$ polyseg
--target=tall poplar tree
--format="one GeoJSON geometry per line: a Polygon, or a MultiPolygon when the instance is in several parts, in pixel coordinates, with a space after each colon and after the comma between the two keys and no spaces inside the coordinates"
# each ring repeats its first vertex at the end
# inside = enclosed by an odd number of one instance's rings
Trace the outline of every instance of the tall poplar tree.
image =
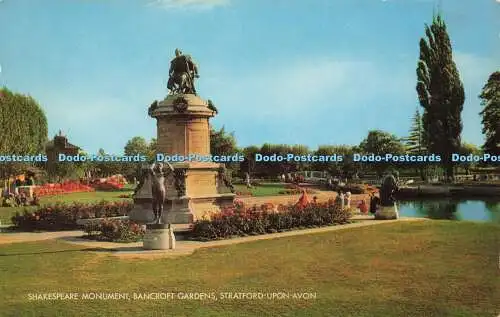
{"type": "Polygon", "coordinates": [[[456,65],[453,60],[451,43],[445,23],[439,14],[434,17],[431,25],[425,25],[425,38],[420,39],[420,55],[417,67],[417,84],[416,88],[420,103],[424,110],[423,116],[424,140],[430,152],[441,155],[448,180],[453,178],[454,171],[451,159],[452,153],[458,153],[460,148],[462,127],[461,115],[465,98],[464,89],[456,65]]]}

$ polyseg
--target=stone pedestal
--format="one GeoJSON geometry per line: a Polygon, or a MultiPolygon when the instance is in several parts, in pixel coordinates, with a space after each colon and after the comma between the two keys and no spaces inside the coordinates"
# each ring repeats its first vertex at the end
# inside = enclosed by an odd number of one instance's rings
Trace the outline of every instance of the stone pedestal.
{"type": "Polygon", "coordinates": [[[379,206],[379,208],[375,214],[375,219],[378,220],[387,220],[398,219],[399,217],[397,206],[395,203],[393,206],[379,206]]]}
{"type": "MultiPolygon", "coordinates": [[[[148,111],[149,115],[157,120],[157,153],[162,155],[174,168],[178,179],[183,179],[180,187],[173,174],[166,178],[165,185],[167,190],[162,223],[183,224],[189,224],[199,219],[208,218],[211,213],[217,212],[226,206],[232,206],[235,195],[220,186],[219,170],[222,164],[211,162],[208,158],[210,154],[210,136],[209,119],[215,115],[215,111],[211,110],[206,101],[193,94],[180,94],[176,95],[169,95],[165,100],[153,104],[148,111]]],[[[147,176],[134,196],[134,207],[130,214],[130,219],[142,223],[151,223],[154,219],[152,208],[151,180],[147,176]]]]}
{"type": "Polygon", "coordinates": [[[143,248],[147,250],[162,250],[175,249],[175,237],[172,228],[167,224],[148,224],[146,227],[146,232],[143,239],[143,248]]]}

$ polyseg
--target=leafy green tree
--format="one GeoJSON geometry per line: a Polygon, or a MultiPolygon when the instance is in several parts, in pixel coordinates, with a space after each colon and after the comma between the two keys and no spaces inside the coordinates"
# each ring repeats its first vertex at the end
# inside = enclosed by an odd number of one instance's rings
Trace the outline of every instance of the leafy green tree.
{"type": "Polygon", "coordinates": [[[425,25],[425,32],[426,38],[420,38],[420,55],[417,67],[417,83],[416,88],[421,106],[424,108],[423,123],[425,134],[425,142],[430,152],[441,155],[448,179],[452,179],[454,172],[451,158],[452,154],[458,152],[461,143],[460,138],[462,127],[461,114],[465,98],[464,88],[452,55],[452,48],[445,24],[441,16],[437,15],[430,26],[425,25]]]}
{"type": "Polygon", "coordinates": [[[353,146],[345,145],[322,145],[312,154],[316,155],[327,156],[337,155],[343,156],[343,162],[317,162],[313,163],[312,168],[319,171],[327,171],[329,174],[334,176],[349,177],[351,176],[360,170],[361,165],[353,161],[352,157],[354,153],[358,152],[353,146]]]}
{"type": "Polygon", "coordinates": [[[493,155],[500,155],[500,71],[497,71],[491,74],[479,97],[482,99],[483,110],[479,113],[481,114],[483,127],[482,131],[486,138],[483,147],[484,151],[493,155]]]}
{"type": "MultiPolygon", "coordinates": [[[[116,162],[107,161],[103,161],[101,162],[97,162],[95,163],[96,171],[100,177],[108,177],[115,174],[122,173],[123,173],[123,164],[116,162]]],[[[98,151],[97,155],[99,156],[103,156],[110,155],[105,152],[101,147],[98,151]]]]}
{"type": "MultiPolygon", "coordinates": [[[[234,137],[234,132],[227,133],[223,126],[220,130],[216,130],[211,127],[210,134],[210,153],[213,155],[234,155],[238,153],[238,149],[235,136],[234,137]]],[[[237,162],[227,162],[225,164],[228,169],[233,169],[237,166],[237,162]]]]}
{"type": "MultiPolygon", "coordinates": [[[[36,100],[29,96],[12,92],[6,88],[0,88],[0,126],[1,132],[0,153],[8,155],[36,155],[44,152],[44,147],[47,140],[48,129],[46,116],[43,110],[36,100]]],[[[0,164],[0,179],[12,174],[21,172],[26,168],[26,164],[8,163],[10,164],[0,164]]]]}
{"type": "MultiPolygon", "coordinates": [[[[477,146],[473,144],[465,142],[462,142],[462,143],[459,150],[459,154],[467,156],[471,154],[479,156],[482,155],[482,150],[477,146]]],[[[469,173],[470,168],[478,164],[475,162],[462,162],[461,161],[460,166],[465,169],[466,174],[468,175],[469,173]]]]}
{"type": "Polygon", "coordinates": [[[237,148],[236,139],[233,132],[229,133],[226,132],[224,126],[220,130],[216,130],[212,128],[210,132],[210,150],[212,155],[233,155],[237,152],[237,148]]]}
{"type": "MultiPolygon", "coordinates": [[[[292,145],[287,148],[287,154],[293,154],[296,156],[302,156],[306,155],[306,156],[311,153],[310,149],[307,146],[303,145],[292,145]]],[[[291,162],[287,162],[287,166],[286,169],[288,170],[292,170],[296,171],[305,170],[310,168],[310,162],[306,162],[298,161],[300,162],[293,161],[291,162]]]]}
{"type": "MultiPolygon", "coordinates": [[[[256,162],[254,172],[258,175],[264,177],[269,177],[274,178],[280,175],[294,172],[308,168],[309,163],[300,161],[290,160],[291,161],[284,160],[282,161],[267,161],[256,162]]],[[[293,154],[295,156],[307,155],[311,153],[307,146],[301,145],[273,144],[266,143],[261,146],[260,150],[250,153],[254,156],[256,152],[265,156],[273,156],[273,155],[285,157],[289,154],[293,154]]],[[[251,147],[253,151],[256,148],[251,147]]]]}
{"type": "MultiPolygon", "coordinates": [[[[136,136],[129,140],[126,144],[124,148],[124,154],[127,156],[143,155],[147,157],[148,161],[154,161],[154,157],[155,153],[154,149],[156,146],[156,139],[153,139],[148,143],[144,137],[136,136]]],[[[122,165],[123,174],[128,178],[131,179],[134,177],[139,177],[140,173],[141,166],[144,162],[127,162],[122,165]]]]}
{"type": "MultiPolygon", "coordinates": [[[[363,153],[368,154],[373,154],[383,156],[387,154],[400,155],[405,153],[405,146],[399,138],[392,134],[379,130],[370,130],[366,138],[360,143],[359,147],[363,153]]],[[[380,175],[390,166],[396,165],[395,163],[385,162],[377,162],[369,165],[380,175]]]]}
{"type": "Polygon", "coordinates": [[[132,156],[138,154],[150,156],[150,146],[146,140],[142,137],[138,136],[136,136],[127,142],[124,148],[124,154],[128,156],[132,156]]]}
{"type": "Polygon", "coordinates": [[[255,146],[248,146],[243,149],[242,152],[245,158],[244,161],[239,164],[239,168],[240,176],[243,178],[247,172],[252,174],[255,170],[255,154],[260,152],[260,151],[259,147],[255,146]]]}
{"type": "Polygon", "coordinates": [[[379,130],[370,130],[366,138],[361,142],[360,147],[364,153],[370,154],[383,155],[390,153],[391,154],[405,154],[405,146],[398,137],[390,133],[379,130]]]}
{"type": "MultiPolygon", "coordinates": [[[[51,172],[48,178],[52,181],[59,182],[70,179],[79,179],[85,176],[85,172],[90,168],[92,164],[86,161],[84,162],[59,162],[53,163],[50,169],[51,172]]],[[[78,154],[84,156],[87,154],[80,150],[78,154]]]]}
{"type": "Polygon", "coordinates": [[[149,154],[150,152],[153,157],[154,157],[155,153],[156,155],[157,149],[157,140],[156,138],[152,138],[149,144],[149,154]]]}

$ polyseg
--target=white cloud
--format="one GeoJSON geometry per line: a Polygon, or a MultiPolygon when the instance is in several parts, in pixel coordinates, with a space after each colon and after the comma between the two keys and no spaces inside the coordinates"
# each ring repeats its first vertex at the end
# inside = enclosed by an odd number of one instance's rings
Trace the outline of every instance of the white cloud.
{"type": "Polygon", "coordinates": [[[153,0],[149,2],[149,5],[156,6],[168,9],[183,8],[193,8],[208,9],[219,6],[224,6],[229,4],[229,0],[153,0]]]}
{"type": "Polygon", "coordinates": [[[257,70],[249,74],[241,74],[240,79],[230,75],[217,78],[206,78],[203,87],[203,91],[212,92],[220,92],[220,96],[214,96],[217,105],[218,98],[229,105],[239,103],[241,98],[245,98],[245,103],[254,105],[249,109],[233,108],[234,114],[251,114],[253,118],[260,117],[269,117],[282,118],[286,116],[295,116],[303,110],[310,112],[322,112],[331,108],[345,109],[346,104],[357,105],[362,108],[371,100],[375,98],[389,98],[414,92],[414,70],[390,70],[384,69],[372,62],[352,60],[338,60],[331,58],[311,57],[306,60],[293,61],[285,64],[268,66],[265,70],[257,70]],[[219,87],[227,87],[222,91],[219,87]]]}
{"type": "Polygon", "coordinates": [[[493,58],[483,57],[472,54],[457,51],[453,54],[457,67],[464,82],[469,82],[470,84],[483,85],[486,81],[491,73],[500,67],[500,63],[495,63],[495,60],[493,58]]]}

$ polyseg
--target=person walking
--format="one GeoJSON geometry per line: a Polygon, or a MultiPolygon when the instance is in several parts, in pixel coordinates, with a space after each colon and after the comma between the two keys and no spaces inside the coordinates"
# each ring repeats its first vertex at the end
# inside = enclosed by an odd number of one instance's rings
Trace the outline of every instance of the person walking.
{"type": "Polygon", "coordinates": [[[245,174],[245,180],[246,186],[248,189],[252,188],[251,182],[250,175],[247,171],[245,174]]]}

